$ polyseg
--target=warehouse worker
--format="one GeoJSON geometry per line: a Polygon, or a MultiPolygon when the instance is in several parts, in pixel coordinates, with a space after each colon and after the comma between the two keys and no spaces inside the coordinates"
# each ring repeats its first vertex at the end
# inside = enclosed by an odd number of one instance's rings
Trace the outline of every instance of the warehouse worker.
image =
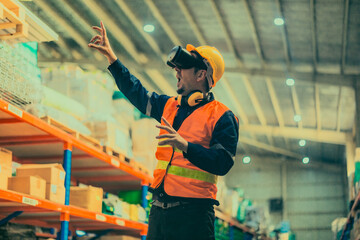
{"type": "Polygon", "coordinates": [[[188,44],[185,49],[179,46],[172,49],[168,57],[167,64],[176,71],[178,97],[173,97],[148,92],[141,83],[116,57],[110,45],[104,26],[101,22],[101,27],[92,27],[100,33],[93,37],[88,46],[101,52],[108,60],[110,65],[108,68],[112,74],[118,87],[129,100],[136,107],[143,113],[155,119],[162,124],[156,127],[160,128],[159,141],[156,154],[158,162],[154,174],[154,181],[150,188],[153,193],[153,200],[150,212],[147,240],[214,240],[214,222],[215,218],[213,205],[219,205],[216,196],[217,191],[216,184],[217,175],[225,175],[233,167],[238,138],[238,121],[232,112],[223,104],[215,100],[213,95],[209,90],[217,84],[224,72],[224,60],[216,48],[208,46],[195,47],[188,44]]]}

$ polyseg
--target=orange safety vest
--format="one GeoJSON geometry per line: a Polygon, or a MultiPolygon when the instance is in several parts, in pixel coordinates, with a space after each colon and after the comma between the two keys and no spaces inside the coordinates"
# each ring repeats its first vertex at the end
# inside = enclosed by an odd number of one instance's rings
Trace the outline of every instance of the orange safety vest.
{"type": "MultiPolygon", "coordinates": [[[[151,186],[154,189],[158,187],[164,178],[164,189],[167,194],[171,196],[194,198],[207,198],[216,199],[217,188],[216,186],[217,176],[201,169],[192,164],[189,160],[185,158],[180,150],[174,149],[169,145],[161,146],[157,145],[156,157],[158,161],[154,174],[154,180],[151,186]]],[[[183,122],[177,132],[187,141],[195,144],[199,144],[205,148],[209,148],[210,143],[213,131],[217,122],[224,113],[229,110],[225,105],[215,100],[213,100],[192,112],[183,122]]],[[[178,109],[175,97],[171,97],[166,104],[163,113],[163,117],[172,125],[178,109]]],[[[160,135],[169,133],[166,130],[160,129],[160,135]]],[[[162,120],[161,125],[166,125],[162,120]]],[[[164,139],[160,139],[162,142],[164,139]]]]}

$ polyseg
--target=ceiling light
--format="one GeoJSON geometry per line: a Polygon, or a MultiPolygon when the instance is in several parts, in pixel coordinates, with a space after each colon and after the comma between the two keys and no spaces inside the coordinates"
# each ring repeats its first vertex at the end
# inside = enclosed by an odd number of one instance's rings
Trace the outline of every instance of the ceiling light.
{"type": "Polygon", "coordinates": [[[242,160],[244,164],[246,164],[250,163],[251,159],[249,156],[244,156],[242,160]]]}
{"type": "Polygon", "coordinates": [[[278,26],[280,26],[284,25],[284,20],[285,19],[278,17],[274,19],[274,24],[278,26]]]}
{"type": "Polygon", "coordinates": [[[306,144],[306,140],[303,140],[303,139],[299,141],[299,146],[304,147],[306,144]]]}
{"type": "Polygon", "coordinates": [[[300,122],[302,118],[301,117],[300,115],[295,115],[294,118],[295,123],[296,122],[300,122]]]}
{"type": "Polygon", "coordinates": [[[286,85],[289,86],[294,86],[295,82],[296,81],[292,78],[287,78],[286,81],[286,85]]]}
{"type": "Polygon", "coordinates": [[[310,159],[308,158],[310,157],[304,157],[302,160],[302,161],[304,164],[308,164],[310,159]]]}
{"type": "Polygon", "coordinates": [[[154,31],[155,30],[155,26],[151,24],[146,24],[145,26],[144,24],[143,30],[146,32],[150,33],[154,31]]]}

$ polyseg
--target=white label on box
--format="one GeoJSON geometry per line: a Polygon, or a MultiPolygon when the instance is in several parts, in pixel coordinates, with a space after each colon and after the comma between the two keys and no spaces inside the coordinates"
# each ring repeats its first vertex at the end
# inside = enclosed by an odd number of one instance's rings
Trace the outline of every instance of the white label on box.
{"type": "Polygon", "coordinates": [[[102,215],[98,214],[96,214],[96,220],[102,221],[106,221],[106,217],[102,215]]]}
{"type": "Polygon", "coordinates": [[[121,166],[120,165],[120,162],[117,160],[112,158],[111,160],[111,164],[117,167],[121,166]]]}
{"type": "Polygon", "coordinates": [[[121,226],[125,226],[125,221],[118,219],[116,219],[116,224],[120,225],[121,226]]]}
{"type": "Polygon", "coordinates": [[[23,111],[17,108],[10,104],[8,104],[8,110],[14,114],[20,117],[21,119],[23,115],[23,111]]]}
{"type": "Polygon", "coordinates": [[[65,172],[61,171],[60,174],[60,179],[63,180],[65,179],[65,172]]]}
{"type": "Polygon", "coordinates": [[[57,190],[57,186],[53,184],[51,184],[51,192],[55,194],[56,194],[57,190]]]}
{"type": "Polygon", "coordinates": [[[22,203],[34,206],[37,206],[38,205],[38,201],[37,200],[25,197],[22,198],[22,203]]]}

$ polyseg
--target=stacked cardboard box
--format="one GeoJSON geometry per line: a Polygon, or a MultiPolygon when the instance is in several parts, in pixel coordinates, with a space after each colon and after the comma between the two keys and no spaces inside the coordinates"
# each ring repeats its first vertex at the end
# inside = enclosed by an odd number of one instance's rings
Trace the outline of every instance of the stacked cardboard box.
{"type": "Polygon", "coordinates": [[[22,193],[45,199],[46,195],[46,181],[42,178],[38,176],[16,176],[18,177],[13,177],[9,178],[8,186],[9,190],[10,190],[22,193]]]}
{"type": "Polygon", "coordinates": [[[94,212],[102,212],[102,211],[103,189],[101,188],[91,186],[81,187],[75,186],[70,188],[70,205],[72,205],[87,209],[94,212]]]}
{"type": "Polygon", "coordinates": [[[12,152],[6,149],[2,148],[0,148],[0,189],[5,189],[5,191],[8,187],[8,178],[12,176],[12,152]]]}
{"type": "Polygon", "coordinates": [[[16,173],[17,177],[38,176],[42,178],[46,181],[46,199],[62,204],[64,204],[65,200],[65,189],[64,184],[65,176],[65,172],[61,164],[24,164],[17,168],[16,173]]]}

